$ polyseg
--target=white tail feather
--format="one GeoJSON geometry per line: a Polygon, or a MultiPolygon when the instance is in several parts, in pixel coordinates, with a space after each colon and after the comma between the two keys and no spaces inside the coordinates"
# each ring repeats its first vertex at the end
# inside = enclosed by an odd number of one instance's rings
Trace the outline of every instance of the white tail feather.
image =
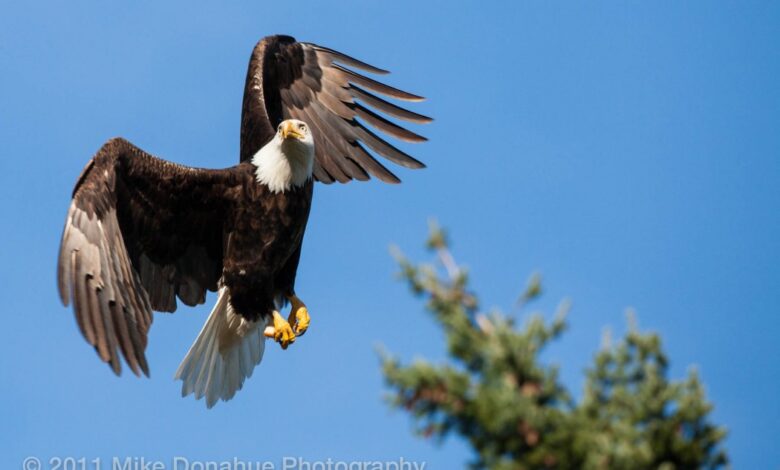
{"type": "Polygon", "coordinates": [[[218,299],[201,331],[177,370],[175,378],[182,380],[182,397],[194,393],[197,400],[205,396],[208,409],[213,407],[218,399],[229,400],[241,389],[245,379],[250,377],[256,365],[260,363],[264,354],[265,339],[264,335],[265,321],[250,322],[234,312],[230,304],[227,288],[223,287],[219,291],[218,299]]]}

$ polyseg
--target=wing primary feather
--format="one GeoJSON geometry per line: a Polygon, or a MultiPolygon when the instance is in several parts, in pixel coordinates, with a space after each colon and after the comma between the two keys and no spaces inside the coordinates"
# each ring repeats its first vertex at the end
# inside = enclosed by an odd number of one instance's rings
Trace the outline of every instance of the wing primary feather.
{"type": "Polygon", "coordinates": [[[433,118],[407,110],[385,100],[362,89],[354,84],[350,84],[349,89],[350,94],[356,99],[360,100],[364,103],[385,113],[394,117],[410,122],[418,123],[422,124],[431,122],[433,118]]]}
{"type": "Polygon", "coordinates": [[[383,75],[389,74],[389,71],[377,67],[366,63],[353,57],[326,47],[321,46],[309,43],[304,43],[305,45],[313,47],[317,52],[319,56],[325,56],[328,60],[333,61],[365,71],[376,74],[383,75]]]}
{"type": "Polygon", "coordinates": [[[324,169],[319,161],[315,161],[313,170],[313,174],[316,180],[325,184],[331,184],[335,182],[334,178],[324,169]]]}
{"type": "Polygon", "coordinates": [[[385,167],[378,161],[358,142],[351,143],[350,153],[350,157],[361,165],[367,172],[376,177],[381,181],[388,183],[397,184],[401,182],[399,178],[385,167]]]}
{"type": "Polygon", "coordinates": [[[350,123],[360,139],[375,151],[393,162],[405,167],[415,169],[426,167],[423,163],[417,160],[388,143],[377,136],[355,119],[350,123]]]}
{"type": "MultiPolygon", "coordinates": [[[[138,330],[135,328],[129,328],[129,334],[138,364],[145,376],[149,377],[150,374],[148,364],[145,356],[143,343],[138,336],[138,330]]],[[[127,324],[132,325],[133,316],[125,309],[122,309],[122,313],[125,317],[127,324]]]]}
{"type": "MultiPolygon", "coordinates": [[[[102,312],[102,319],[107,344],[110,356],[109,365],[116,375],[121,375],[121,364],[117,350],[118,347],[116,333],[116,327],[110,312],[102,312]]],[[[92,295],[96,298],[95,291],[92,295]]]]}
{"type": "MultiPolygon", "coordinates": [[[[99,300],[93,286],[92,277],[86,276],[85,289],[87,297],[87,307],[93,322],[101,323],[101,317],[105,314],[101,310],[99,303],[99,300]]],[[[106,361],[111,353],[106,351],[110,348],[110,345],[106,339],[107,335],[99,335],[99,337],[104,339],[100,341],[101,355],[106,361]]]]}
{"type": "MultiPolygon", "coordinates": [[[[122,268],[125,282],[125,288],[132,288],[128,296],[135,312],[137,313],[139,319],[143,320],[142,329],[145,347],[146,335],[153,319],[151,301],[147,292],[143,287],[141,280],[135,270],[132,269],[126,250],[118,250],[121,257],[120,267],[122,268]]],[[[117,243],[122,243],[121,233],[117,235],[117,243]]]]}
{"type": "Polygon", "coordinates": [[[97,347],[97,341],[96,336],[89,313],[85,311],[87,305],[83,305],[84,297],[78,282],[74,282],[78,279],[78,261],[79,255],[78,251],[72,251],[70,264],[71,270],[70,281],[69,283],[72,290],[72,293],[77,322],[88,343],[93,346],[97,347]]]}
{"type": "Polygon", "coordinates": [[[102,360],[106,362],[110,360],[110,355],[106,338],[106,334],[99,310],[94,309],[90,298],[90,294],[86,274],[83,267],[83,254],[80,250],[75,258],[76,276],[74,281],[76,286],[77,292],[76,294],[79,298],[79,305],[86,318],[92,324],[95,334],[95,343],[93,344],[102,360]]]}
{"type": "Polygon", "coordinates": [[[356,73],[346,68],[342,67],[337,64],[333,64],[332,67],[343,75],[346,80],[365,87],[379,93],[405,101],[413,101],[415,102],[422,101],[426,98],[409,93],[382,83],[356,73]]]}
{"type": "Polygon", "coordinates": [[[359,104],[360,103],[352,104],[358,117],[363,119],[374,127],[403,141],[417,143],[427,141],[426,138],[397,125],[359,104]]]}
{"type": "Polygon", "coordinates": [[[132,371],[136,376],[140,375],[138,362],[137,361],[134,346],[131,341],[126,317],[122,314],[116,306],[112,308],[107,302],[104,306],[104,314],[111,316],[119,346],[125,359],[132,371]]]}
{"type": "Polygon", "coordinates": [[[348,156],[343,159],[343,160],[348,166],[350,172],[350,176],[359,181],[366,181],[370,179],[368,172],[359,164],[354,160],[348,156]]]}
{"type": "MultiPolygon", "coordinates": [[[[115,289],[122,298],[124,307],[135,313],[138,320],[138,325],[141,332],[145,334],[148,330],[151,320],[150,305],[139,303],[138,296],[146,297],[145,294],[134,295],[133,292],[138,292],[143,289],[134,279],[133,275],[130,271],[130,262],[126,255],[125,250],[111,250],[117,253],[119,258],[115,260],[118,284],[115,289]]],[[[121,236],[118,232],[114,239],[114,246],[121,246],[122,241],[121,236]]]]}

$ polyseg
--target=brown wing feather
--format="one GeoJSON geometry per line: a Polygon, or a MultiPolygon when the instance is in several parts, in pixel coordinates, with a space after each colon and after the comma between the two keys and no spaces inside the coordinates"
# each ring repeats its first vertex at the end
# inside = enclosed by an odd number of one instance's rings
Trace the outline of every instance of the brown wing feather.
{"type": "Polygon", "coordinates": [[[148,366],[144,353],[153,310],[175,311],[177,297],[189,306],[204,302],[206,290],[215,290],[222,266],[222,241],[227,187],[236,182],[235,170],[198,170],[177,165],[155,158],[122,139],[113,139],[105,144],[88,164],[78,181],[68,213],[61,243],[58,267],[58,284],[60,296],[66,306],[72,299],[78,325],[85,338],[118,375],[121,370],[119,351],[135,374],[148,374],[148,366]]]}
{"type": "Polygon", "coordinates": [[[366,127],[363,122],[383,133],[407,142],[423,142],[425,138],[396,124],[378,113],[413,123],[429,123],[431,118],[405,109],[376,96],[367,90],[404,101],[422,101],[422,97],[392,87],[355,72],[347,67],[375,74],[384,74],[388,72],[334,50],[313,44],[296,42],[294,38],[287,36],[271,36],[260,41],[253,51],[248,70],[242,114],[241,145],[241,160],[246,161],[269,140],[273,137],[276,126],[284,119],[294,118],[306,121],[313,129],[316,151],[314,175],[317,180],[327,183],[338,181],[344,183],[353,179],[366,180],[372,175],[385,182],[396,183],[400,180],[368,152],[361,143],[377,154],[395,163],[408,168],[423,168],[424,164],[398,149],[366,127]]]}

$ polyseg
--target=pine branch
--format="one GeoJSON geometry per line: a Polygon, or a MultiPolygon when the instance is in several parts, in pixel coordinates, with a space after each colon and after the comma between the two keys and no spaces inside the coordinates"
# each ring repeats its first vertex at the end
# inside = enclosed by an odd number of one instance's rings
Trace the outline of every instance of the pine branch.
{"type": "MultiPolygon", "coordinates": [[[[584,397],[577,403],[559,380],[556,367],[541,363],[539,353],[565,331],[569,302],[562,302],[553,320],[547,323],[540,315],[531,316],[519,329],[510,317],[499,312],[481,313],[477,296],[468,289],[468,271],[457,264],[449,248],[446,232],[432,222],[427,246],[437,262],[415,265],[396,249],[394,253],[400,267],[400,274],[414,294],[425,299],[425,308],[443,329],[451,363],[437,366],[421,360],[406,366],[386,352],[380,355],[391,404],[410,413],[415,422],[415,431],[423,436],[440,440],[453,433],[469,441],[475,452],[472,468],[511,469],[557,468],[629,469],[674,468],[722,468],[728,460],[722,445],[726,430],[709,423],[712,408],[694,371],[683,381],[668,381],[668,361],[657,334],[640,332],[630,317],[628,334],[614,345],[610,338],[595,355],[594,365],[587,370],[584,397]]],[[[535,273],[517,304],[521,309],[542,293],[541,277],[535,273]]]]}

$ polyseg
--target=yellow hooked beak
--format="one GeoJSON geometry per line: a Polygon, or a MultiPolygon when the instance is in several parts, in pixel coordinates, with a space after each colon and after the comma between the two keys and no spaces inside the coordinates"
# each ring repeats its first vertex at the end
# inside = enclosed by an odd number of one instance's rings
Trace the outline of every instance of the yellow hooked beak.
{"type": "Polygon", "coordinates": [[[301,140],[305,137],[302,133],[301,134],[294,123],[290,121],[286,121],[282,123],[282,129],[281,134],[284,139],[295,138],[301,140]]]}

